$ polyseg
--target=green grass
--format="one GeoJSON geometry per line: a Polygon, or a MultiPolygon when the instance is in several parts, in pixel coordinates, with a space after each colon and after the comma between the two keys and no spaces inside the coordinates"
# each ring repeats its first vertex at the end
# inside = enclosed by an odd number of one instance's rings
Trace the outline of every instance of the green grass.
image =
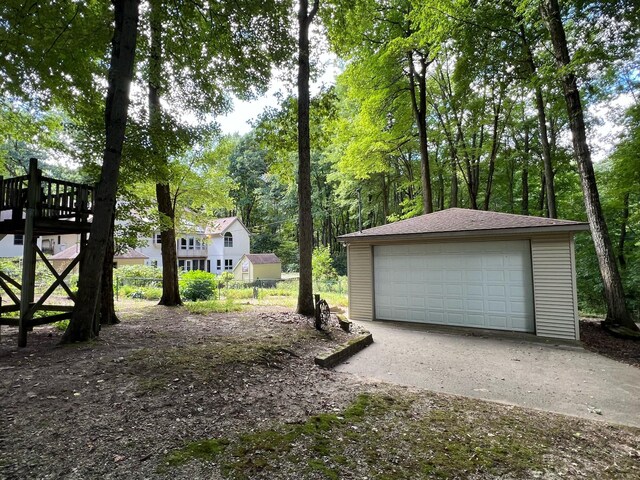
{"type": "Polygon", "coordinates": [[[346,478],[371,478],[388,479],[494,477],[529,478],[534,470],[544,474],[555,471],[562,472],[566,461],[576,466],[582,464],[584,455],[590,454],[602,470],[594,477],[605,478],[633,478],[638,472],[634,458],[621,456],[614,463],[598,442],[608,444],[611,440],[596,434],[589,442],[574,432],[578,421],[558,416],[540,421],[534,413],[467,399],[452,399],[440,405],[427,403],[422,409],[413,409],[420,398],[411,394],[394,396],[361,394],[342,412],[314,415],[297,424],[280,424],[271,429],[252,431],[238,436],[194,441],[171,452],[165,457],[165,464],[171,468],[192,461],[216,461],[226,479],[272,478],[282,471],[295,472],[301,479],[309,476],[333,479],[346,478]]]}
{"type": "Polygon", "coordinates": [[[224,313],[242,311],[243,307],[231,298],[219,300],[210,300],[191,302],[185,302],[184,306],[190,313],[195,314],[224,313]]]}

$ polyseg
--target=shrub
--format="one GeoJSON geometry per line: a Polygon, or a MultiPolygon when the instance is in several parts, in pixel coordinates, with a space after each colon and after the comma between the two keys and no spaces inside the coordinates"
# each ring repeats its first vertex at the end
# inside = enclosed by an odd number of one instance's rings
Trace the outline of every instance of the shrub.
{"type": "Polygon", "coordinates": [[[119,278],[124,279],[135,279],[139,278],[152,279],[162,279],[162,269],[156,267],[145,265],[125,265],[118,268],[115,272],[119,278]]]}
{"type": "Polygon", "coordinates": [[[198,270],[192,270],[182,274],[180,280],[180,285],[181,295],[187,300],[193,301],[206,300],[214,296],[213,295],[216,287],[216,276],[210,273],[198,270]]]}
{"type": "Polygon", "coordinates": [[[314,249],[312,256],[312,265],[313,279],[318,282],[332,282],[337,281],[338,276],[336,271],[334,268],[329,247],[319,247],[314,249]]]}

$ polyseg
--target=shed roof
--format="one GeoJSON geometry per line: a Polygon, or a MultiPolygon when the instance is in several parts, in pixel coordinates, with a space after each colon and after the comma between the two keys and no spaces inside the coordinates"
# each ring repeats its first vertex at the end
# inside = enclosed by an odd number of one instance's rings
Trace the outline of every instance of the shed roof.
{"type": "Polygon", "coordinates": [[[281,263],[281,260],[273,253],[263,253],[259,254],[245,254],[244,257],[248,260],[254,265],[261,264],[274,264],[281,263]]]}
{"type": "Polygon", "coordinates": [[[80,250],[80,244],[76,243],[52,256],[51,259],[56,260],[71,260],[75,258],[78,254],[80,250]]]}
{"type": "Polygon", "coordinates": [[[584,231],[589,230],[588,224],[583,222],[538,217],[503,213],[459,208],[452,208],[436,212],[356,232],[343,235],[337,238],[347,243],[360,240],[371,240],[379,238],[442,237],[455,237],[505,234],[584,231]]]}

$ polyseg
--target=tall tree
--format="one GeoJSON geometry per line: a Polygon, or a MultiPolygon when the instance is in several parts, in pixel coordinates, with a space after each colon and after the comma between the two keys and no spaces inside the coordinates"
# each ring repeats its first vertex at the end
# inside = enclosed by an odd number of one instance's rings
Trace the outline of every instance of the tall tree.
{"type": "Polygon", "coordinates": [[[182,304],[179,291],[178,278],[177,253],[175,222],[175,215],[168,178],[168,159],[164,150],[161,146],[162,126],[162,109],[160,101],[162,74],[163,48],[162,43],[163,31],[162,22],[163,10],[162,0],[149,0],[149,22],[151,38],[148,65],[148,78],[149,131],[151,155],[158,164],[159,177],[156,184],[156,196],[160,218],[161,246],[163,277],[163,289],[159,305],[176,306],[182,304]]]}
{"type": "Polygon", "coordinates": [[[100,179],[96,188],[94,211],[94,216],[85,258],[80,267],[77,299],[69,325],[63,336],[63,342],[85,341],[97,335],[99,329],[97,308],[99,299],[103,264],[112,227],[121,158],[128,115],[130,84],[132,80],[138,27],[139,7],[139,0],[113,0],[115,21],[108,81],[109,86],[106,99],[105,118],[106,141],[100,179]]]}
{"type": "Polygon", "coordinates": [[[313,223],[311,206],[311,159],[309,121],[310,91],[309,87],[310,69],[309,28],[319,8],[319,0],[314,0],[310,11],[308,0],[300,0],[298,15],[298,78],[297,82],[298,94],[298,213],[299,268],[300,272],[297,312],[303,315],[313,315],[314,311],[312,268],[313,238],[313,223]]]}
{"type": "Polygon", "coordinates": [[[614,331],[640,336],[640,330],[633,321],[626,306],[621,277],[616,263],[615,254],[602,211],[590,150],[587,141],[583,110],[576,76],[572,68],[566,36],[558,0],[543,0],[540,5],[540,11],[549,32],[557,65],[561,73],[561,78],[571,132],[574,152],[578,167],[586,210],[597,255],[604,288],[605,299],[607,303],[607,315],[603,325],[614,331]]]}

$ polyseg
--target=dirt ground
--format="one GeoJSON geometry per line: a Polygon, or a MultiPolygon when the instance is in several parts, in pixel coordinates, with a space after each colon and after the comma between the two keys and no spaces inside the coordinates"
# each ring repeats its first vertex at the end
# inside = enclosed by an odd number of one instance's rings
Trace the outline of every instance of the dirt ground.
{"type": "Polygon", "coordinates": [[[0,400],[0,478],[147,478],[154,475],[158,460],[168,451],[188,439],[230,434],[249,425],[257,427],[274,419],[292,423],[313,413],[343,406],[358,388],[313,365],[313,354],[347,340],[346,334],[334,327],[328,335],[315,331],[309,320],[279,308],[266,308],[235,314],[189,315],[185,310],[160,307],[148,302],[130,303],[136,307],[125,308],[120,325],[102,328],[99,341],[83,345],[58,346],[62,332],[50,326],[38,328],[29,334],[27,347],[18,350],[15,329],[3,328],[0,346],[0,382],[2,393],[0,400]],[[257,345],[257,353],[242,347],[257,345]],[[208,363],[203,364],[196,358],[203,356],[208,363]]]}
{"type": "MultiPolygon", "coordinates": [[[[17,349],[16,330],[3,327],[0,344],[0,478],[72,478],[356,478],[375,477],[375,463],[387,465],[393,473],[399,457],[360,462],[357,456],[342,466],[320,464],[314,459],[306,459],[310,466],[300,471],[298,455],[284,467],[255,469],[249,474],[221,466],[217,461],[190,461],[168,469],[167,455],[198,439],[221,438],[241,439],[250,432],[268,431],[275,426],[302,425],[315,415],[338,415],[363,394],[410,396],[422,410],[438,407],[438,422],[450,421],[442,414],[453,405],[453,412],[465,411],[476,435],[494,437],[477,418],[506,418],[505,425],[554,425],[570,437],[562,442],[585,442],[597,454],[575,463],[576,447],[560,449],[554,458],[544,457],[554,474],[544,478],[572,477],[606,472],[612,462],[624,466],[622,477],[633,478],[638,471],[629,462],[639,459],[640,432],[499,405],[356,381],[351,376],[317,368],[312,357],[352,338],[335,327],[328,333],[315,331],[310,321],[280,307],[262,307],[229,314],[192,315],[182,308],[164,308],[148,302],[131,301],[120,312],[122,324],[102,329],[100,340],[87,344],[58,346],[62,332],[50,326],[38,328],[29,334],[27,348],[17,349]]],[[[392,443],[400,417],[413,421],[419,413],[407,409],[387,414],[385,423],[367,426],[366,438],[380,438],[381,445],[392,443]],[[386,430],[392,438],[379,437],[386,430]]],[[[479,474],[454,474],[459,478],[494,478],[491,467],[472,465],[479,474]]],[[[336,416],[328,428],[346,428],[345,440],[361,426],[344,426],[345,416],[336,416]]],[[[432,478],[423,471],[423,475],[378,476],[382,478],[432,478]]],[[[509,427],[500,434],[511,441],[513,433],[509,427]]],[[[523,463],[529,473],[508,478],[529,477],[532,465],[523,463]]],[[[460,429],[463,440],[472,434],[460,429]]],[[[347,451],[359,451],[360,442],[347,451]]],[[[444,426],[443,438],[452,437],[444,426]]]]}
{"type": "Polygon", "coordinates": [[[580,334],[581,340],[585,348],[613,359],[638,367],[640,367],[640,340],[626,339],[615,337],[609,334],[603,330],[600,323],[602,319],[592,318],[583,318],[580,322],[580,334]]]}

